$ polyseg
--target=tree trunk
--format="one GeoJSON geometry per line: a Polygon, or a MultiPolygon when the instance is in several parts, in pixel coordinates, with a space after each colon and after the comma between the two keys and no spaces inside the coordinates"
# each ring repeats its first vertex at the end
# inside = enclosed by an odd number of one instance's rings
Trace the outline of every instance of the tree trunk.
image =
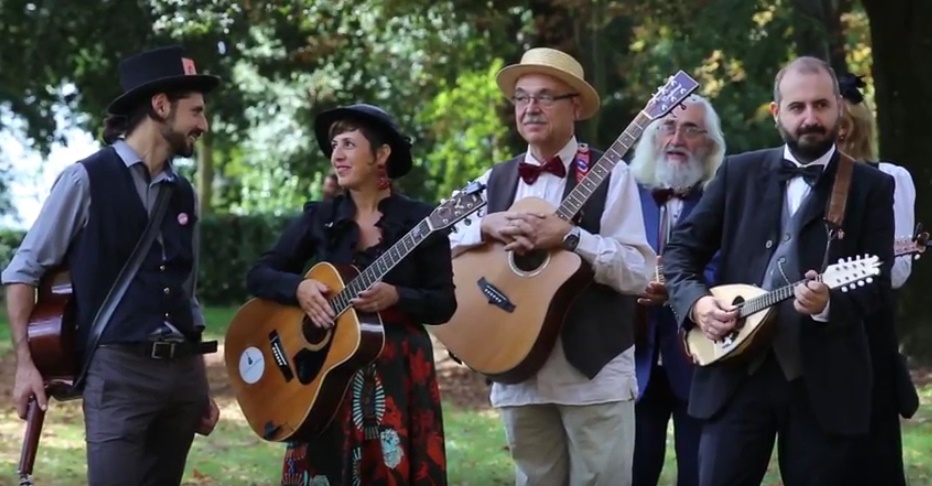
{"type": "Polygon", "coordinates": [[[213,136],[209,131],[204,133],[200,140],[201,146],[197,153],[197,169],[196,173],[197,179],[198,201],[199,205],[198,210],[201,217],[209,215],[212,208],[212,194],[214,170],[213,155],[214,155],[213,136]]]}
{"type": "MultiPolygon", "coordinates": [[[[916,222],[932,223],[932,204],[927,195],[932,188],[932,146],[929,142],[927,117],[932,107],[932,30],[927,25],[932,16],[932,0],[861,0],[870,22],[873,64],[872,71],[875,84],[875,98],[879,135],[880,159],[898,164],[908,169],[916,186],[916,222]]],[[[924,325],[924,316],[929,314],[923,302],[932,282],[932,270],[925,259],[914,262],[911,278],[901,293],[900,308],[900,337],[907,350],[925,354],[924,358],[932,358],[932,327],[924,325]]]]}
{"type": "Polygon", "coordinates": [[[829,63],[838,74],[845,73],[847,69],[845,32],[840,17],[851,10],[851,0],[796,0],[794,4],[796,21],[793,37],[797,56],[813,56],[824,60],[829,63]]]}

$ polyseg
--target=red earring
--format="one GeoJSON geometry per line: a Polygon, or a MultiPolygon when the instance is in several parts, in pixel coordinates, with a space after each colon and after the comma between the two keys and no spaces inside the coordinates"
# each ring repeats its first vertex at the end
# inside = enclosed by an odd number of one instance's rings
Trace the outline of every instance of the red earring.
{"type": "Polygon", "coordinates": [[[387,173],[384,167],[380,167],[378,173],[378,180],[377,185],[378,189],[383,190],[390,188],[390,180],[387,175],[387,173]]]}

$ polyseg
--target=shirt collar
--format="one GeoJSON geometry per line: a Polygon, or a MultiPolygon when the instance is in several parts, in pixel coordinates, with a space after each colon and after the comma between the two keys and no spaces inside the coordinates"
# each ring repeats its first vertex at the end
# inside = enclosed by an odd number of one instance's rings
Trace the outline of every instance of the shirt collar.
{"type": "MultiPolygon", "coordinates": [[[[808,165],[821,165],[824,169],[830,161],[836,150],[834,143],[828,151],[817,159],[809,163],[808,165]]],[[[804,166],[792,154],[787,145],[784,145],[783,158],[799,166],[804,166]]]]}
{"type": "MultiPolygon", "coordinates": [[[[141,157],[135,151],[124,139],[119,139],[111,145],[117,154],[127,167],[132,167],[138,164],[143,164],[141,157]]],[[[175,175],[170,158],[166,163],[162,172],[152,182],[158,182],[162,180],[174,181],[175,175]]]]}
{"type": "MultiPolygon", "coordinates": [[[[578,151],[578,142],[574,135],[557,154],[560,158],[566,168],[568,169],[578,151]]],[[[538,161],[531,153],[530,147],[529,145],[524,158],[526,163],[534,165],[540,165],[544,162],[538,161]]]]}

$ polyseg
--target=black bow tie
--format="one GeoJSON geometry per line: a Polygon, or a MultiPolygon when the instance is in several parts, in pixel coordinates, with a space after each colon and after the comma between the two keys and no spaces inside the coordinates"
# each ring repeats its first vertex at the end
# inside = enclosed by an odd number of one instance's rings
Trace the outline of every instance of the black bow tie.
{"type": "Polygon", "coordinates": [[[817,182],[823,171],[823,166],[813,164],[802,166],[796,164],[788,160],[783,160],[778,171],[778,176],[781,182],[787,181],[795,177],[802,177],[808,185],[813,186],[817,182]]]}
{"type": "Polygon", "coordinates": [[[680,192],[675,190],[671,188],[660,188],[652,190],[652,195],[654,199],[658,206],[663,206],[672,198],[682,199],[686,194],[685,192],[680,192]]]}

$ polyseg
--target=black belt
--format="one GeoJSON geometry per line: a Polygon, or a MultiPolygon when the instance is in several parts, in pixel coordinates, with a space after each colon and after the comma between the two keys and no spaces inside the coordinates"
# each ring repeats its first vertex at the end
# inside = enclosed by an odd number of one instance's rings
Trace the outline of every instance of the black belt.
{"type": "Polygon", "coordinates": [[[100,346],[125,350],[153,359],[172,359],[213,353],[217,351],[218,344],[217,341],[194,342],[188,341],[153,341],[141,343],[126,343],[102,345],[100,346]]]}

